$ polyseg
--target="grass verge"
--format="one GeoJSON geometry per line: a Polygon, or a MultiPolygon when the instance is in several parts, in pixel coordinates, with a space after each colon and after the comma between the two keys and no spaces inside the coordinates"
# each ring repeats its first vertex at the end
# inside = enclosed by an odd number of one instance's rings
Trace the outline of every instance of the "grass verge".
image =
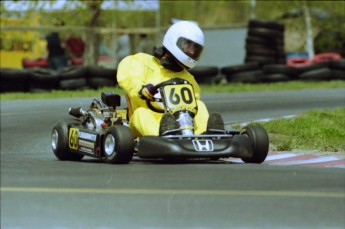
{"type": "Polygon", "coordinates": [[[294,118],[279,119],[260,123],[251,123],[254,124],[258,124],[264,127],[269,134],[270,144],[274,145],[275,150],[280,151],[303,150],[319,150],[323,152],[345,152],[345,108],[336,108],[338,109],[316,111],[314,110],[305,112],[294,118]]]}
{"type": "MultiPolygon", "coordinates": [[[[258,84],[245,84],[241,83],[235,84],[234,83],[230,84],[201,85],[200,86],[203,93],[218,93],[243,92],[266,91],[291,90],[315,89],[336,88],[345,88],[345,81],[336,81],[314,82],[295,81],[291,81],[287,82],[264,84],[266,83],[258,84]]],[[[1,100],[12,100],[35,99],[41,99],[64,98],[69,98],[92,97],[99,97],[102,91],[112,91],[117,93],[123,96],[123,90],[118,87],[107,87],[94,90],[90,89],[69,91],[55,90],[51,91],[33,92],[22,93],[18,92],[5,93],[1,93],[1,100]]]]}

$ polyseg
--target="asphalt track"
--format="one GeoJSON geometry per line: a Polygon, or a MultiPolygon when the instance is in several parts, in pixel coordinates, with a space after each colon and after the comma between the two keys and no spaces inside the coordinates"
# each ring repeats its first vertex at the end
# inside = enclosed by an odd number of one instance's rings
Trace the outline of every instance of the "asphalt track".
{"type": "MultiPolygon", "coordinates": [[[[313,167],[287,164],[283,165],[261,164],[262,165],[242,164],[226,161],[179,163],[167,163],[142,160],[136,157],[129,165],[114,165],[106,164],[88,157],[79,162],[64,162],[56,160],[50,146],[50,137],[51,129],[56,120],[69,117],[66,110],[71,106],[81,106],[87,109],[91,102],[91,98],[81,99],[64,99],[17,101],[1,101],[1,229],[80,228],[274,228],[345,228],[345,169],[339,168],[313,167]]],[[[331,89],[329,90],[312,90],[252,93],[212,94],[202,96],[210,110],[221,112],[227,124],[292,115],[311,109],[331,109],[337,107],[345,107],[345,89],[331,89]]]]}

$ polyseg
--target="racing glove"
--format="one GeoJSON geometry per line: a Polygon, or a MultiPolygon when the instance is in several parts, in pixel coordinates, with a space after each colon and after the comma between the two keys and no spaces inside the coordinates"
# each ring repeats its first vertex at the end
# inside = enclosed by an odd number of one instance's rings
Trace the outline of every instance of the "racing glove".
{"type": "Polygon", "coordinates": [[[153,99],[153,97],[157,92],[152,84],[148,84],[144,86],[140,89],[139,94],[140,98],[144,100],[148,99],[151,100],[153,99]]]}

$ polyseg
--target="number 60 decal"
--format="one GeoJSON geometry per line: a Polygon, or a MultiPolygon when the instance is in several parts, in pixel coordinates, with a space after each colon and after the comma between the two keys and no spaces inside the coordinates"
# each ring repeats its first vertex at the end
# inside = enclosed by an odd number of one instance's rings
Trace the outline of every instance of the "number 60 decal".
{"type": "Polygon", "coordinates": [[[69,148],[77,150],[79,145],[79,141],[78,143],[79,137],[79,129],[75,128],[70,128],[69,135],[69,148]]]}
{"type": "Polygon", "coordinates": [[[181,97],[182,99],[182,101],[186,104],[191,104],[193,101],[192,93],[190,89],[186,87],[182,87],[179,93],[175,93],[175,88],[172,88],[169,95],[169,100],[172,104],[177,105],[181,102],[181,97]]]}
{"type": "Polygon", "coordinates": [[[184,109],[192,111],[197,107],[196,102],[194,95],[193,88],[191,85],[187,84],[182,84],[184,85],[168,85],[164,87],[164,93],[166,97],[166,102],[167,108],[168,108],[173,111],[176,110],[180,109],[184,109]]]}

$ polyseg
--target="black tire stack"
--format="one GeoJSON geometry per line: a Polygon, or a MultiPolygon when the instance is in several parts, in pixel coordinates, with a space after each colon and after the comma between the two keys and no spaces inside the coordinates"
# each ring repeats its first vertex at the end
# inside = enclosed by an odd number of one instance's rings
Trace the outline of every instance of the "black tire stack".
{"type": "Polygon", "coordinates": [[[90,88],[95,89],[102,87],[113,87],[117,85],[117,79],[116,77],[117,73],[117,69],[113,68],[106,68],[98,66],[89,66],[87,72],[86,78],[87,84],[90,88]]]}
{"type": "Polygon", "coordinates": [[[275,21],[259,20],[255,20],[253,19],[248,21],[248,31],[246,40],[245,45],[246,52],[245,63],[253,62],[257,62],[262,66],[268,64],[285,64],[286,60],[284,48],[284,34],[285,28],[284,24],[279,23],[275,21]]]}
{"type": "Polygon", "coordinates": [[[338,80],[345,80],[345,59],[341,59],[339,60],[333,60],[329,61],[329,68],[331,72],[331,79],[338,80]]]}
{"type": "Polygon", "coordinates": [[[329,68],[329,61],[325,61],[323,62],[315,63],[303,66],[297,67],[296,68],[298,72],[299,76],[299,79],[303,81],[319,81],[330,80],[331,78],[331,71],[329,68]]]}
{"type": "Polygon", "coordinates": [[[87,68],[83,66],[71,66],[60,70],[59,72],[60,76],[60,89],[65,90],[72,90],[83,89],[87,88],[86,75],[87,68]]]}
{"type": "Polygon", "coordinates": [[[70,66],[59,70],[54,70],[45,68],[35,67],[27,69],[4,68],[0,68],[0,85],[1,93],[6,92],[35,92],[57,90],[79,90],[88,88],[97,89],[103,87],[115,87],[117,84],[116,73],[117,75],[117,69],[113,69],[96,66],[89,67],[83,66],[70,66]]]}
{"type": "Polygon", "coordinates": [[[228,82],[254,83],[269,82],[276,82],[287,81],[298,78],[298,72],[293,68],[286,65],[286,58],[284,48],[284,36],[285,28],[284,24],[279,23],[275,21],[260,20],[253,19],[248,21],[248,31],[245,43],[245,48],[246,54],[244,64],[222,67],[221,72],[226,78],[228,82]]]}
{"type": "Polygon", "coordinates": [[[201,84],[215,84],[220,83],[220,82],[223,78],[223,76],[219,74],[219,68],[216,66],[198,66],[189,70],[188,70],[194,77],[197,82],[201,84]]]}
{"type": "Polygon", "coordinates": [[[229,84],[230,83],[240,83],[238,82],[247,83],[257,83],[262,82],[263,75],[263,71],[261,70],[260,65],[256,62],[251,62],[249,63],[240,64],[238,65],[228,66],[221,68],[221,72],[226,78],[229,84]]]}
{"type": "Polygon", "coordinates": [[[30,87],[29,88],[30,77],[30,73],[28,70],[24,69],[1,68],[0,68],[0,79],[1,81],[0,86],[1,92],[13,92],[20,91],[25,92],[29,91],[30,87]]]}
{"type": "Polygon", "coordinates": [[[299,76],[298,77],[299,73],[298,70],[294,67],[288,66],[284,64],[267,64],[262,67],[262,70],[264,74],[263,78],[263,82],[281,82],[293,80],[297,80],[299,76]]]}
{"type": "Polygon", "coordinates": [[[60,85],[59,86],[60,80],[60,75],[58,71],[53,70],[44,68],[34,67],[29,70],[31,75],[30,78],[30,92],[48,91],[56,89],[59,89],[60,85]]]}
{"type": "Polygon", "coordinates": [[[305,81],[316,81],[337,80],[345,80],[345,59],[336,59],[338,60],[332,59],[334,60],[327,60],[315,63],[310,64],[303,66],[295,67],[298,73],[299,79],[305,81]]]}

